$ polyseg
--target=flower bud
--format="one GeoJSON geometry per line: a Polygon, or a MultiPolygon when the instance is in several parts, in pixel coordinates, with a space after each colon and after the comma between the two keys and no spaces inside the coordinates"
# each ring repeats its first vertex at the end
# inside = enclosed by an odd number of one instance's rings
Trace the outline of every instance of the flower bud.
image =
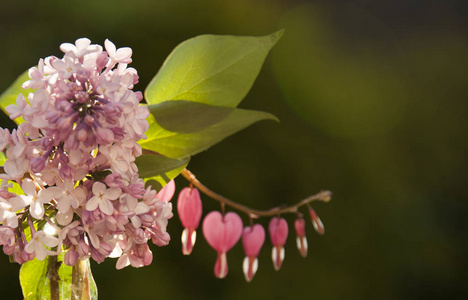
{"type": "Polygon", "coordinates": [[[298,217],[300,218],[296,219],[294,224],[296,233],[296,239],[297,247],[302,257],[307,257],[308,247],[307,239],[305,235],[305,221],[302,217],[298,217]]]}
{"type": "Polygon", "coordinates": [[[309,207],[309,212],[313,226],[316,232],[323,236],[324,233],[324,226],[322,222],[316,213],[312,208],[313,207],[309,207]]]}

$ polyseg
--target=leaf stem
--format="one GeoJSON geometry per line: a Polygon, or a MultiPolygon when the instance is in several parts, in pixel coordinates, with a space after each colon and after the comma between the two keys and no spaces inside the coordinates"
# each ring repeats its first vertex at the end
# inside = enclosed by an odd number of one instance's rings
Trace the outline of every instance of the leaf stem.
{"type": "Polygon", "coordinates": [[[240,204],[221,195],[213,191],[201,183],[192,172],[187,169],[183,169],[181,173],[189,182],[195,186],[202,192],[211,198],[223,204],[243,212],[253,219],[261,217],[267,217],[276,216],[285,213],[296,213],[299,207],[306,205],[313,201],[321,201],[326,202],[330,201],[332,193],[329,191],[322,191],[314,195],[312,195],[290,206],[284,205],[276,207],[266,210],[260,210],[254,209],[244,205],[240,204]]]}

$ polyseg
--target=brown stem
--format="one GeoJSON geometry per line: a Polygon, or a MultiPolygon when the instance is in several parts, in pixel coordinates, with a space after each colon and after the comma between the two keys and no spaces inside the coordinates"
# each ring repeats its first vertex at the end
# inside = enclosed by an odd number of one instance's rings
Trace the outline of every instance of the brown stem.
{"type": "Polygon", "coordinates": [[[187,169],[184,169],[181,173],[187,180],[205,194],[213,199],[231,207],[247,214],[250,218],[269,217],[279,215],[283,213],[292,213],[297,212],[298,208],[311,202],[317,200],[321,201],[326,202],[330,201],[332,193],[329,191],[322,191],[314,195],[310,196],[295,204],[290,206],[285,206],[275,207],[268,210],[260,210],[254,209],[244,205],[240,204],[221,195],[216,193],[208,188],[199,181],[194,174],[187,169]]]}

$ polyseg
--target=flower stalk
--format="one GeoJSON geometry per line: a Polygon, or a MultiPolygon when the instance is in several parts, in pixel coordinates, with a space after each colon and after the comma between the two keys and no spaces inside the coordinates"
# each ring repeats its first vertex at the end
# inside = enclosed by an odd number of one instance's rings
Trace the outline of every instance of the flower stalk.
{"type": "Polygon", "coordinates": [[[226,205],[243,212],[247,214],[250,218],[255,219],[262,217],[271,217],[286,213],[296,213],[299,207],[307,205],[311,202],[315,201],[330,202],[332,193],[330,191],[326,190],[310,196],[292,205],[275,207],[267,210],[260,210],[256,209],[240,204],[221,195],[213,191],[201,183],[192,172],[185,168],[181,173],[189,182],[195,186],[202,192],[206,195],[215,200],[219,202],[223,205],[226,205]]]}

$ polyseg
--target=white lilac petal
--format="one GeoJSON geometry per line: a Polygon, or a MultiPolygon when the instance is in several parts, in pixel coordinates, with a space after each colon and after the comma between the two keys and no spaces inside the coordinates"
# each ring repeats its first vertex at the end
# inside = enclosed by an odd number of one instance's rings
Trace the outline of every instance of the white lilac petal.
{"type": "Polygon", "coordinates": [[[62,213],[67,213],[69,211],[70,207],[70,203],[68,198],[67,197],[63,197],[59,199],[57,199],[57,209],[62,213]]]}
{"type": "MultiPolygon", "coordinates": [[[[115,60],[119,62],[124,63],[126,64],[131,63],[132,49],[128,47],[122,47],[117,50],[115,54],[115,60]]],[[[133,78],[133,75],[132,76],[133,78]]]]}
{"type": "Polygon", "coordinates": [[[42,240],[42,243],[48,247],[56,247],[58,245],[59,241],[58,239],[52,236],[46,235],[44,235],[41,240],[42,240]]]}
{"type": "Polygon", "coordinates": [[[45,211],[42,203],[41,203],[37,201],[32,201],[31,205],[30,206],[30,213],[33,218],[37,219],[41,219],[43,216],[45,211]]]}
{"type": "Polygon", "coordinates": [[[84,191],[80,188],[76,188],[72,191],[71,196],[73,196],[73,197],[75,201],[71,201],[71,204],[73,208],[77,208],[82,202],[83,204],[86,199],[86,195],[84,191]]]}
{"type": "Polygon", "coordinates": [[[37,195],[37,199],[36,201],[43,203],[45,203],[50,202],[54,195],[53,191],[52,191],[48,189],[42,189],[44,190],[40,190],[37,195]]]}
{"type": "Polygon", "coordinates": [[[119,198],[121,194],[121,189],[119,188],[111,188],[107,190],[106,190],[104,194],[107,199],[111,200],[115,200],[119,198]]]}
{"type": "Polygon", "coordinates": [[[136,207],[134,211],[137,215],[142,214],[143,214],[147,213],[150,209],[150,207],[142,202],[139,202],[136,207]]]}
{"type": "Polygon", "coordinates": [[[90,199],[89,199],[85,206],[86,210],[90,211],[94,211],[98,206],[100,201],[100,198],[98,196],[94,196],[90,199]]]}
{"type": "Polygon", "coordinates": [[[101,199],[101,200],[99,203],[99,208],[104,214],[108,215],[112,215],[113,213],[114,208],[112,204],[109,200],[105,199],[101,199]]]}
{"type": "Polygon", "coordinates": [[[134,228],[138,228],[141,227],[141,223],[142,225],[140,218],[138,216],[134,216],[130,219],[132,223],[132,226],[133,224],[134,228]]]}
{"type": "Polygon", "coordinates": [[[25,98],[22,94],[19,94],[16,100],[16,105],[12,104],[9,105],[5,107],[5,109],[8,113],[11,119],[15,119],[19,117],[23,114],[23,111],[27,104],[27,102],[25,98]]]}
{"type": "Polygon", "coordinates": [[[100,182],[95,182],[92,187],[92,190],[94,195],[98,195],[103,194],[106,189],[106,187],[104,183],[100,182]]]}
{"type": "Polygon", "coordinates": [[[4,165],[4,169],[5,173],[10,177],[8,178],[3,178],[6,179],[18,179],[23,177],[24,173],[26,173],[28,168],[28,161],[19,159],[10,159],[6,161],[4,165]]]}
{"type": "Polygon", "coordinates": [[[73,218],[73,211],[69,209],[67,212],[62,212],[59,210],[56,215],[56,219],[58,224],[62,226],[66,226],[70,224],[72,222],[73,218]]]}
{"type": "Polygon", "coordinates": [[[114,57],[116,52],[116,48],[115,44],[113,44],[110,40],[106,39],[104,44],[105,46],[106,51],[110,57],[114,57]]]}
{"type": "Polygon", "coordinates": [[[18,216],[14,213],[13,213],[6,217],[7,224],[10,228],[14,228],[18,227],[18,216]]]}
{"type": "Polygon", "coordinates": [[[22,209],[28,205],[30,205],[32,201],[33,197],[33,196],[22,195],[18,195],[18,196],[11,198],[9,201],[14,211],[16,211],[22,209]]]}
{"type": "Polygon", "coordinates": [[[31,179],[27,178],[23,179],[22,188],[25,194],[28,195],[36,195],[36,187],[34,183],[31,179]]]}
{"type": "Polygon", "coordinates": [[[129,265],[130,265],[130,261],[127,254],[123,254],[117,261],[116,265],[116,269],[119,270],[124,268],[129,265]]]}
{"type": "Polygon", "coordinates": [[[60,46],[60,50],[65,53],[70,52],[76,51],[76,46],[70,43],[62,43],[60,46]]]}

